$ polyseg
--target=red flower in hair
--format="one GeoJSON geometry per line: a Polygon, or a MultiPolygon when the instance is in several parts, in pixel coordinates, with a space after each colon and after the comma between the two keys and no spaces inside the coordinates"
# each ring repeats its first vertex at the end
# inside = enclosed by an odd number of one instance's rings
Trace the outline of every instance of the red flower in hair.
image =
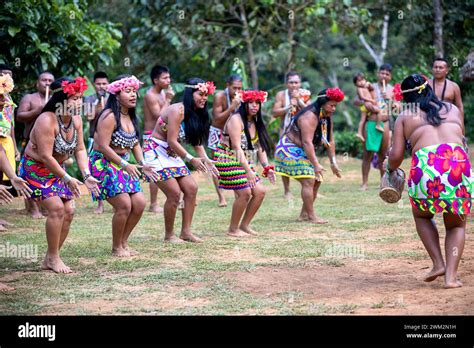
{"type": "Polygon", "coordinates": [[[78,93],[83,93],[88,88],[87,84],[86,79],[81,77],[77,77],[74,82],[64,81],[62,82],[61,86],[63,90],[63,92],[67,94],[68,96],[69,97],[74,95],[78,93]]]}
{"type": "Polygon", "coordinates": [[[394,85],[393,90],[394,97],[395,101],[399,102],[399,101],[403,100],[403,96],[401,88],[401,85],[398,83],[394,85]]]}
{"type": "Polygon", "coordinates": [[[338,103],[342,101],[344,98],[345,97],[344,92],[337,87],[333,87],[335,88],[328,88],[326,91],[326,97],[331,100],[338,102],[338,103]]]}
{"type": "Polygon", "coordinates": [[[242,91],[242,100],[243,102],[256,101],[262,103],[266,101],[268,93],[264,91],[252,90],[246,90],[242,91]]]}

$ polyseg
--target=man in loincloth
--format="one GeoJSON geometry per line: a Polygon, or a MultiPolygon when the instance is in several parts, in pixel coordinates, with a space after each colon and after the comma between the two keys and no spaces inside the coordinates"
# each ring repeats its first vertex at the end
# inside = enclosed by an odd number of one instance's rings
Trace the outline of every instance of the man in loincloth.
{"type": "MultiPolygon", "coordinates": [[[[365,141],[363,149],[362,168],[362,184],[360,188],[364,191],[368,189],[368,179],[371,163],[375,152],[379,159],[384,159],[389,148],[390,140],[390,130],[389,123],[391,115],[391,109],[393,98],[393,86],[389,84],[392,77],[392,66],[387,63],[380,65],[377,83],[373,84],[377,98],[376,99],[378,105],[374,105],[370,103],[363,103],[367,110],[371,112],[368,117],[365,127],[365,141]],[[377,122],[376,115],[378,112],[384,131],[383,133],[376,129],[377,122]]],[[[377,165],[380,171],[381,177],[384,172],[382,164],[383,160],[379,160],[377,165]]]]}
{"type": "MultiPolygon", "coordinates": [[[[166,66],[156,65],[151,70],[150,76],[153,86],[149,88],[145,94],[143,107],[144,117],[144,129],[143,140],[147,139],[152,133],[158,118],[164,109],[170,105],[175,93],[171,86],[171,78],[169,69],[166,66]]],[[[149,212],[162,213],[164,209],[159,206],[157,198],[158,194],[158,185],[150,181],[150,205],[149,212]]]]}

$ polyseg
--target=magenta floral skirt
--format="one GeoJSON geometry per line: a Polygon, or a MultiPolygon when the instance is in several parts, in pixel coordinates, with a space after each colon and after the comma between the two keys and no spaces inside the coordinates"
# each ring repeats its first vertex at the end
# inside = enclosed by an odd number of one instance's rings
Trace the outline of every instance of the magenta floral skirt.
{"type": "Polygon", "coordinates": [[[461,215],[470,213],[471,207],[471,196],[472,188],[470,176],[471,166],[468,156],[462,145],[454,143],[432,145],[422,148],[412,155],[412,163],[408,183],[408,192],[412,206],[422,211],[427,211],[433,214],[438,213],[452,213],[461,215]]]}

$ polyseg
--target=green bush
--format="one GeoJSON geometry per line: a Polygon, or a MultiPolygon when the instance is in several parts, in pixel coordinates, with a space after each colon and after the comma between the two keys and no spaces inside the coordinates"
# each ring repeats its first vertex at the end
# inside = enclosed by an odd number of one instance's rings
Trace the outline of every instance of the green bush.
{"type": "Polygon", "coordinates": [[[362,158],[363,150],[363,144],[360,139],[356,137],[356,133],[352,131],[334,131],[334,138],[336,145],[336,154],[347,154],[352,157],[362,158]]]}

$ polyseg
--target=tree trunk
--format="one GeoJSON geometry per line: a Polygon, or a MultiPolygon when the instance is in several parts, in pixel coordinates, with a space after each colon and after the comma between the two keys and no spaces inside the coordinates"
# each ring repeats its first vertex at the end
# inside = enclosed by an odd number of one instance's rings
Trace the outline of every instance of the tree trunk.
{"type": "Polygon", "coordinates": [[[434,41],[435,53],[435,57],[444,57],[443,36],[443,14],[440,0],[433,0],[434,18],[435,23],[434,24],[434,41]]]}
{"type": "Polygon", "coordinates": [[[251,39],[249,27],[246,15],[245,9],[242,3],[239,4],[240,15],[240,19],[243,26],[243,30],[242,34],[246,43],[247,48],[247,52],[249,63],[252,83],[253,89],[258,89],[258,77],[255,57],[252,40],[251,39]]]}
{"type": "Polygon", "coordinates": [[[359,35],[359,39],[363,45],[367,50],[374,60],[378,68],[382,65],[384,61],[384,57],[386,53],[388,38],[389,17],[390,19],[389,13],[387,13],[384,16],[384,20],[382,29],[381,40],[381,48],[380,53],[377,53],[372,47],[365,39],[364,35],[362,34],[359,35]]]}
{"type": "Polygon", "coordinates": [[[293,14],[289,16],[290,24],[288,30],[288,41],[290,45],[290,49],[288,57],[286,64],[286,73],[290,72],[294,67],[294,59],[295,55],[296,43],[294,39],[295,33],[295,20],[294,16],[295,14],[293,11],[293,14]]]}

